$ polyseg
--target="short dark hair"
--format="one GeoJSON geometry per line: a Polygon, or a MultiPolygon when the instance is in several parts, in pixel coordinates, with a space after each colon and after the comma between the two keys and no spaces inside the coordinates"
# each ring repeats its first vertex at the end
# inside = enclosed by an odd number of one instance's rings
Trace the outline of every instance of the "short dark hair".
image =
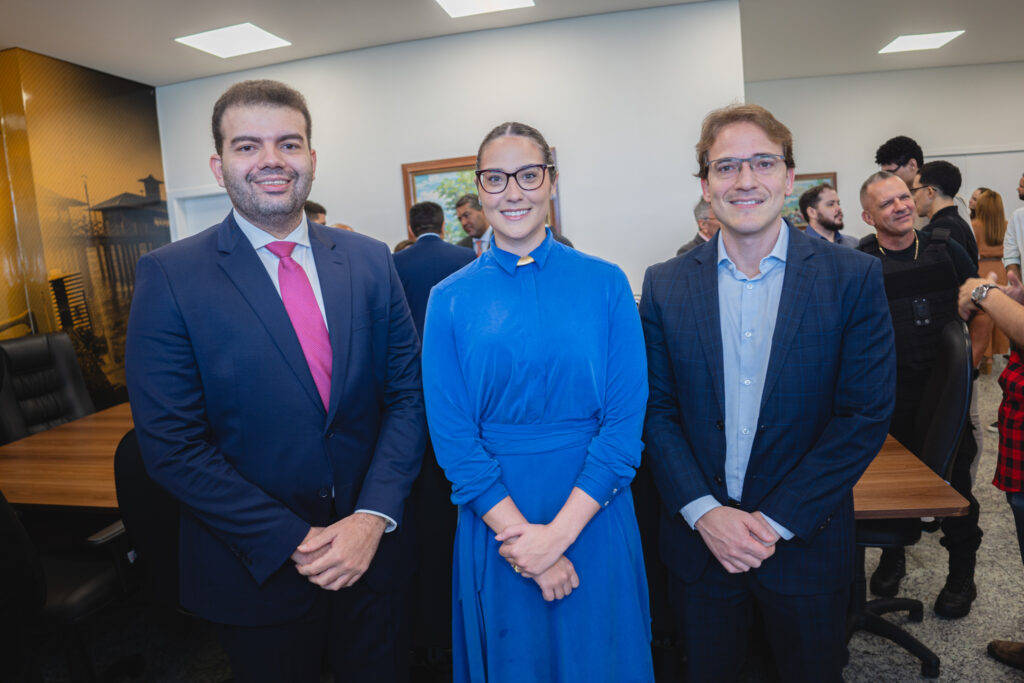
{"type": "Polygon", "coordinates": [[[744,122],[753,124],[760,128],[769,139],[782,147],[786,168],[795,168],[792,133],[786,126],[776,119],[772,113],[760,105],[752,104],[735,104],[711,111],[703,120],[701,134],[696,147],[696,154],[699,168],[697,176],[704,179],[708,177],[709,152],[720,132],[728,125],[744,122]]]}
{"type": "Polygon", "coordinates": [[[962,182],[962,176],[960,170],[950,162],[942,160],[928,162],[919,168],[918,174],[920,185],[933,187],[946,198],[953,198],[960,189],[962,182]]]}
{"type": "Polygon", "coordinates": [[[442,207],[438,203],[428,201],[414,204],[409,210],[409,224],[413,235],[418,236],[428,232],[440,234],[443,230],[445,219],[442,207]]]}
{"type": "Polygon", "coordinates": [[[916,141],[909,137],[900,135],[889,139],[876,150],[875,163],[880,166],[894,163],[898,166],[905,166],[911,159],[916,160],[919,169],[923,164],[923,151],[916,141]]]}
{"type": "Polygon", "coordinates": [[[810,208],[816,208],[820,200],[820,196],[823,191],[827,189],[835,191],[835,189],[830,183],[821,183],[810,188],[801,195],[799,199],[799,209],[806,222],[810,221],[807,211],[810,208]]]}
{"type": "Polygon", "coordinates": [[[280,82],[272,80],[249,80],[234,84],[220,96],[214,107],[212,117],[212,130],[215,148],[218,155],[223,153],[223,136],[221,125],[225,111],[232,106],[265,106],[286,107],[299,111],[304,117],[306,124],[306,142],[311,145],[311,118],[305,98],[296,90],[280,82]]]}
{"type": "Polygon", "coordinates": [[[456,201],[454,207],[456,211],[462,206],[469,203],[470,208],[478,211],[482,211],[482,206],[476,193],[468,193],[459,197],[456,201]]]}
{"type": "Polygon", "coordinates": [[[307,215],[316,214],[322,214],[326,215],[327,211],[323,205],[311,200],[306,200],[304,203],[304,210],[307,215]]]}

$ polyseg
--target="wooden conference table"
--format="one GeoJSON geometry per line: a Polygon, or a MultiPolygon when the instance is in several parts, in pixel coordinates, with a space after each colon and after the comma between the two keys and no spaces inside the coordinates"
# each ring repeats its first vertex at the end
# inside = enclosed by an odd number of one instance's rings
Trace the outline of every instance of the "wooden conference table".
{"type": "MultiPolygon", "coordinates": [[[[114,452],[121,437],[133,427],[129,405],[124,403],[0,447],[0,488],[11,503],[22,504],[117,509],[113,471],[114,452]]],[[[890,437],[854,488],[855,510],[857,519],[879,519],[924,516],[956,516],[966,514],[967,502],[911,453],[890,437]]]]}
{"type": "Polygon", "coordinates": [[[11,504],[118,509],[113,467],[115,450],[120,440],[133,426],[129,403],[124,403],[7,444],[0,447],[0,489],[11,504]]]}

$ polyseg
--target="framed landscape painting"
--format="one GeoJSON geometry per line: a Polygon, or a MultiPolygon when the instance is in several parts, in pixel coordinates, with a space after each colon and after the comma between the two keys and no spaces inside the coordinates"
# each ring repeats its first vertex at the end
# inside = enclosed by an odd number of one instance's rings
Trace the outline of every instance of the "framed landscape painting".
{"type": "Polygon", "coordinates": [[[794,183],[793,192],[787,196],[783,209],[783,217],[792,225],[802,230],[806,229],[807,225],[799,209],[799,200],[802,194],[814,186],[825,183],[831,184],[833,188],[837,187],[836,182],[836,172],[828,173],[806,174],[796,174],[794,183]]]}

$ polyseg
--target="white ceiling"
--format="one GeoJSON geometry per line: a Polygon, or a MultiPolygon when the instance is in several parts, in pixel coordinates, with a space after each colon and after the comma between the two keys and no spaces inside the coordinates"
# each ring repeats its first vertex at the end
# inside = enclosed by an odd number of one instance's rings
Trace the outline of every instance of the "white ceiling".
{"type": "MultiPolygon", "coordinates": [[[[669,0],[537,0],[537,7],[452,20],[431,0],[197,0],[0,0],[0,49],[16,46],[155,86],[314,56],[415,39],[573,17],[683,3],[669,0]],[[294,43],[291,47],[224,60],[175,43],[172,38],[245,21],[252,22],[294,43]]],[[[965,64],[1024,61],[1024,0],[740,0],[745,76],[747,81],[965,64]],[[942,49],[924,52],[878,55],[876,51],[899,34],[962,29],[967,32],[942,49]]]]}

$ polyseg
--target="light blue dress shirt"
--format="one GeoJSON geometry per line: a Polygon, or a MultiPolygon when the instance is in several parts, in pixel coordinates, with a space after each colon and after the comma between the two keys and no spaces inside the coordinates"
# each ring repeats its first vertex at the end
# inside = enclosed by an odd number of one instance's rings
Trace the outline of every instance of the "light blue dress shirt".
{"type": "MultiPolygon", "coordinates": [[[[278,275],[279,257],[266,248],[267,244],[278,241],[288,241],[297,243],[290,255],[305,272],[310,283],[326,327],[327,322],[321,287],[309,238],[307,221],[304,213],[298,227],[282,240],[280,240],[248,221],[235,209],[233,209],[234,218],[242,232],[252,245],[271,279],[279,296],[281,292],[278,275]]],[[[361,509],[353,511],[370,514],[383,518],[387,524],[385,532],[389,533],[397,528],[397,522],[389,516],[373,510],[361,509]]],[[[339,368],[332,368],[332,381],[339,368]]]]}
{"type": "MultiPolygon", "coordinates": [[[[787,226],[780,221],[779,236],[772,251],[760,261],[758,275],[750,279],[738,269],[727,253],[721,236],[718,243],[718,294],[722,336],[726,450],[725,475],[728,494],[731,500],[741,501],[745,476],[757,427],[760,407],[784,279],[789,238],[787,226]]],[[[692,501],[682,508],[681,513],[691,527],[707,512],[722,505],[713,496],[707,495],[692,501]]],[[[793,533],[762,513],[765,519],[784,540],[792,539],[793,533]]]]}

